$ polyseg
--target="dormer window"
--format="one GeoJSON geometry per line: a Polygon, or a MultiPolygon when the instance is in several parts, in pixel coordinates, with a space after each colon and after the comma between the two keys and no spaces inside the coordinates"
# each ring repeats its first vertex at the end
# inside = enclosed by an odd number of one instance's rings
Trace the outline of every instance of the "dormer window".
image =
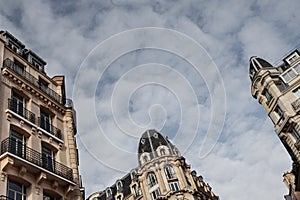
{"type": "Polygon", "coordinates": [[[107,188],[105,192],[106,192],[106,197],[108,198],[112,196],[112,192],[111,188],[107,188]]]}
{"type": "Polygon", "coordinates": [[[298,50],[297,50],[294,52],[284,60],[290,65],[300,57],[299,54],[298,50]]]}
{"type": "Polygon", "coordinates": [[[119,182],[118,180],[116,184],[117,188],[117,191],[122,191],[123,187],[122,181],[120,179],[119,182]]]}

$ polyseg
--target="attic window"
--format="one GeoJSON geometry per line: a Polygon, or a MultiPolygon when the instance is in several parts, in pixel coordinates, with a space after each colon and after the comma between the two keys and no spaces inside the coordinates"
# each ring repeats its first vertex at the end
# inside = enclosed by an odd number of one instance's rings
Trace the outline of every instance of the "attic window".
{"type": "Polygon", "coordinates": [[[285,61],[289,64],[291,64],[299,58],[299,53],[296,49],[296,51],[286,58],[285,61]]]}

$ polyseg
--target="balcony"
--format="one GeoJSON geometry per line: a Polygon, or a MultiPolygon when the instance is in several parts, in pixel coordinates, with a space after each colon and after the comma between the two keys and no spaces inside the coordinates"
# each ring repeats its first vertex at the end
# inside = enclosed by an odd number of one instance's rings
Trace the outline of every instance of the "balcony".
{"type": "Polygon", "coordinates": [[[43,121],[39,116],[38,120],[38,124],[36,123],[36,119],[35,114],[28,110],[23,107],[25,106],[18,104],[18,102],[16,100],[12,99],[8,99],[8,109],[19,115],[32,123],[38,125],[38,126],[54,136],[62,140],[62,134],[61,130],[51,124],[47,123],[44,119],[43,121]]]}
{"type": "Polygon", "coordinates": [[[39,80],[32,75],[26,71],[21,67],[8,58],[6,58],[3,63],[3,68],[6,69],[4,68],[11,70],[18,75],[23,78],[31,84],[38,88],[39,89],[48,96],[56,101],[61,104],[63,103],[63,100],[61,96],[53,90],[47,87],[43,87],[40,83],[39,80]]]}
{"type": "Polygon", "coordinates": [[[41,128],[50,133],[56,137],[62,140],[62,135],[61,130],[51,124],[42,118],[40,116],[38,119],[39,124],[38,124],[40,128],[41,128]]]}
{"type": "Polygon", "coordinates": [[[72,169],[58,162],[53,159],[48,159],[50,158],[44,156],[40,153],[30,148],[25,145],[20,141],[18,141],[12,138],[7,138],[1,142],[1,155],[5,153],[10,153],[29,162],[29,163],[33,164],[53,173],[62,177],[70,181],[73,181],[73,173],[72,169]]]}
{"type": "Polygon", "coordinates": [[[16,100],[12,99],[8,99],[8,108],[12,111],[29,121],[33,123],[34,124],[36,123],[36,119],[35,114],[28,110],[23,107],[25,106],[18,104],[18,102],[16,100]]]}

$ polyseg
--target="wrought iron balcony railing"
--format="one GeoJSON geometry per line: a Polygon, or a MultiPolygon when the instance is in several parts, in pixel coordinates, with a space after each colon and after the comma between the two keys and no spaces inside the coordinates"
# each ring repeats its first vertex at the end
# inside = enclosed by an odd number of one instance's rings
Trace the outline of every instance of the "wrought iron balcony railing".
{"type": "Polygon", "coordinates": [[[62,104],[63,102],[62,96],[61,96],[53,90],[40,84],[39,80],[19,66],[11,60],[8,58],[6,58],[3,63],[3,68],[7,68],[13,71],[26,80],[45,93],[51,98],[62,104]]]}
{"type": "Polygon", "coordinates": [[[1,142],[1,155],[7,152],[11,153],[14,155],[42,168],[54,173],[68,180],[73,181],[73,173],[72,169],[48,157],[40,153],[35,150],[28,147],[21,141],[17,141],[16,139],[12,138],[7,138],[1,142]]]}
{"type": "Polygon", "coordinates": [[[36,119],[35,114],[25,108],[24,109],[24,105],[19,103],[16,99],[8,99],[8,108],[12,111],[16,113],[26,119],[35,124],[36,123],[36,119]]]}
{"type": "Polygon", "coordinates": [[[62,139],[62,134],[61,130],[51,124],[42,118],[40,116],[38,119],[39,124],[38,122],[39,127],[45,130],[50,133],[56,137],[60,139],[62,139]]]}
{"type": "MultiPolygon", "coordinates": [[[[24,105],[19,102],[15,99],[8,99],[8,108],[12,111],[24,118],[35,124],[36,124],[36,119],[35,114],[28,110],[24,108],[24,105]]],[[[38,126],[56,137],[62,140],[62,134],[61,130],[39,117],[38,120],[38,126]]]]}

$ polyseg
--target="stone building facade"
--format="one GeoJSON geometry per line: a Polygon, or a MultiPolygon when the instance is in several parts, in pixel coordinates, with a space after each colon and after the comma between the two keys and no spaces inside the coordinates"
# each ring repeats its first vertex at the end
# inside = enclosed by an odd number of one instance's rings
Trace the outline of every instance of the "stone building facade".
{"type": "Polygon", "coordinates": [[[203,177],[197,175],[196,171],[192,171],[190,165],[187,164],[184,157],[180,155],[180,153],[176,147],[165,137],[155,130],[147,130],[142,136],[139,143],[138,152],[138,160],[139,166],[131,171],[122,178],[116,181],[114,185],[107,187],[104,191],[96,192],[88,197],[88,200],[151,200],[157,199],[184,200],[190,200],[194,199],[201,200],[219,200],[219,197],[214,194],[211,187],[206,183],[204,182],[203,177]]]}
{"type": "Polygon", "coordinates": [[[24,44],[7,31],[0,31],[0,64],[1,68],[0,81],[0,151],[0,199],[21,200],[79,200],[84,199],[84,190],[81,186],[81,182],[78,168],[78,152],[75,138],[76,130],[76,116],[72,101],[66,98],[64,76],[59,76],[49,77],[45,71],[46,62],[34,52],[26,48],[24,44]]]}
{"type": "Polygon", "coordinates": [[[284,181],[289,189],[289,194],[284,197],[289,200],[300,199],[300,176],[299,178],[300,160],[300,101],[300,54],[298,49],[296,49],[283,58],[281,62],[278,66],[274,66],[267,61],[256,56],[250,58],[250,62],[249,73],[252,84],[251,89],[252,96],[257,99],[259,103],[263,106],[274,125],[275,130],[282,143],[291,157],[293,164],[291,172],[285,173],[284,176],[284,181]]]}

